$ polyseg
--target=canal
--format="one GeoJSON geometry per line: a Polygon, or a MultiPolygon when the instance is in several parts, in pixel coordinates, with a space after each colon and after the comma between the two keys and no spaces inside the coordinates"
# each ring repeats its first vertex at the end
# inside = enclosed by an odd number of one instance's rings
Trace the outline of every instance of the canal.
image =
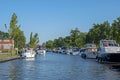
{"type": "Polygon", "coordinates": [[[120,71],[116,69],[111,69],[110,66],[104,64],[100,64],[95,61],[96,60],[86,59],[88,60],[83,59],[79,56],[65,55],[63,54],[47,53],[46,56],[44,56],[36,55],[38,56],[34,59],[19,59],[3,63],[0,63],[0,80],[120,80],[120,71]]]}

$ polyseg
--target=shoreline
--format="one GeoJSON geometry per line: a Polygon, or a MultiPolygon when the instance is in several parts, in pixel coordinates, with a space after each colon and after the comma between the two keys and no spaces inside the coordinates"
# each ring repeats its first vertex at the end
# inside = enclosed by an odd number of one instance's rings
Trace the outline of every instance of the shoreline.
{"type": "Polygon", "coordinates": [[[18,59],[20,59],[20,56],[10,56],[12,57],[7,57],[3,59],[0,59],[0,63],[1,63],[13,60],[18,59]]]}

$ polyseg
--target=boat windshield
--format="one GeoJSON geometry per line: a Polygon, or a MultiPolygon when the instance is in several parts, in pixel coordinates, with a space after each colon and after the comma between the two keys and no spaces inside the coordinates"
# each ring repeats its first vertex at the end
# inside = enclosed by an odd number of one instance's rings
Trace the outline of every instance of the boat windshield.
{"type": "Polygon", "coordinates": [[[107,47],[105,46],[117,46],[119,45],[115,42],[117,41],[111,40],[106,40],[102,41],[103,45],[103,46],[107,47]]]}

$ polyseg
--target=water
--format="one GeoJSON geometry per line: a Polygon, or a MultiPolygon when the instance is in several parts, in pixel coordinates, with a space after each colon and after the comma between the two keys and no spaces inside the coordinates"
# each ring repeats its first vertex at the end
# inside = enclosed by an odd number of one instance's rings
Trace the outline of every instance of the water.
{"type": "Polygon", "coordinates": [[[0,63],[0,80],[120,80],[120,71],[116,69],[111,68],[107,65],[98,63],[94,60],[86,59],[88,60],[83,59],[79,56],[64,55],[62,54],[49,53],[45,56],[38,56],[34,59],[20,59],[7,62],[3,63],[0,63]]]}

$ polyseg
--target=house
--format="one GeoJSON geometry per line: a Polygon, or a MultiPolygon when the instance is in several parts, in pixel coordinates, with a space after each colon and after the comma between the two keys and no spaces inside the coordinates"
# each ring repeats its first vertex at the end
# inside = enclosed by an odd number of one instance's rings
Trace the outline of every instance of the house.
{"type": "Polygon", "coordinates": [[[0,39],[0,51],[7,50],[13,50],[14,48],[14,40],[12,39],[0,39]]]}

